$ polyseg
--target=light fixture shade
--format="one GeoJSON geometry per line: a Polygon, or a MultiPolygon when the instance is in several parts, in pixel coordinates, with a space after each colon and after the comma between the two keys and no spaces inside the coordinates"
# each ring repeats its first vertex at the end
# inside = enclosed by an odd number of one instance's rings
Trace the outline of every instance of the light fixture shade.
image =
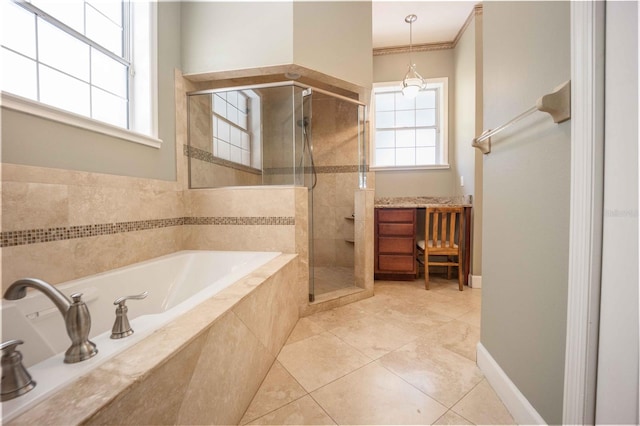
{"type": "Polygon", "coordinates": [[[411,98],[415,98],[420,90],[423,88],[423,83],[422,79],[413,77],[415,78],[408,78],[403,81],[403,85],[402,92],[404,97],[411,98]]]}
{"type": "Polygon", "coordinates": [[[404,97],[411,98],[415,98],[420,90],[424,89],[424,81],[422,77],[415,69],[415,65],[411,64],[404,78],[402,92],[404,97]]]}

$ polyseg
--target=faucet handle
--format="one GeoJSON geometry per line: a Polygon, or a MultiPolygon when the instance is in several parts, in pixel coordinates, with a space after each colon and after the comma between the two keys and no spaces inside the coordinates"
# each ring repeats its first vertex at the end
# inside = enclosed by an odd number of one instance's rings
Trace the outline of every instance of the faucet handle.
{"type": "Polygon", "coordinates": [[[36,386],[36,382],[34,382],[22,363],[22,354],[16,350],[17,346],[24,343],[22,340],[10,340],[0,345],[0,349],[2,353],[1,360],[2,371],[1,394],[0,401],[7,401],[22,395],[28,392],[36,386]]]}
{"type": "Polygon", "coordinates": [[[148,295],[148,291],[143,292],[143,293],[135,295],[125,296],[117,298],[114,302],[114,305],[119,305],[122,307],[126,306],[125,305],[126,300],[141,300],[147,297],[148,295]]]}
{"type": "Polygon", "coordinates": [[[137,295],[125,296],[118,298],[114,301],[114,305],[117,305],[116,312],[116,318],[112,330],[111,339],[118,339],[129,336],[134,332],[130,325],[127,315],[128,309],[125,304],[127,300],[133,299],[134,300],[140,300],[146,298],[149,293],[146,291],[137,295]]]}

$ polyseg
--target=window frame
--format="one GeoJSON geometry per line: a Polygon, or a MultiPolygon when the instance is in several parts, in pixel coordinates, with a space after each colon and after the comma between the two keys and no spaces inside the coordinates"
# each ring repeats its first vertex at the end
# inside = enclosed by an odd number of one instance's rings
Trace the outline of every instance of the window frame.
{"type": "Polygon", "coordinates": [[[253,140],[251,129],[252,117],[249,106],[250,100],[250,96],[241,90],[230,90],[228,91],[211,93],[212,116],[213,134],[213,148],[212,152],[215,157],[223,160],[232,162],[241,166],[252,168],[253,140]],[[246,134],[248,139],[248,149],[236,145],[240,150],[248,153],[249,157],[249,164],[245,164],[231,159],[221,157],[218,152],[219,148],[216,144],[222,142],[230,145],[234,145],[231,140],[226,141],[216,135],[216,119],[224,122],[231,128],[236,128],[241,134],[246,134]],[[215,104],[215,100],[216,96],[220,98],[226,104],[225,111],[230,107],[240,111],[237,105],[233,105],[228,99],[228,94],[232,92],[237,93],[237,96],[242,96],[246,105],[244,114],[246,118],[245,128],[234,122],[227,116],[216,111],[215,104]],[[225,97],[223,100],[219,94],[225,93],[225,97]]]}
{"type": "MultiPolygon", "coordinates": [[[[376,171],[426,170],[450,169],[449,154],[448,125],[448,117],[449,113],[448,106],[448,77],[441,78],[435,78],[425,79],[425,87],[431,89],[436,88],[440,89],[440,95],[437,100],[436,115],[438,121],[439,131],[436,132],[436,143],[439,147],[442,155],[442,163],[429,165],[387,166],[376,165],[376,131],[378,130],[375,123],[376,111],[375,107],[376,89],[381,88],[390,88],[397,87],[399,92],[403,86],[401,81],[384,82],[374,83],[371,98],[371,128],[370,169],[376,171]]],[[[421,126],[412,126],[417,130],[421,126]]]]}
{"type": "MultiPolygon", "coordinates": [[[[20,96],[3,90],[0,95],[1,107],[79,128],[87,130],[155,148],[160,148],[163,142],[158,138],[157,109],[157,5],[153,2],[148,2],[149,8],[143,17],[150,33],[137,38],[133,33],[134,29],[134,1],[130,1],[123,17],[128,21],[129,32],[131,40],[125,39],[124,51],[131,51],[129,74],[127,85],[128,98],[127,119],[128,128],[122,127],[69,111],[38,101],[20,96]],[[142,54],[148,58],[144,63],[146,69],[137,72],[136,64],[137,51],[146,51],[142,54]],[[143,85],[142,78],[134,78],[138,74],[149,80],[147,87],[141,90],[137,86],[143,85]],[[140,116],[145,122],[141,123],[140,116]]],[[[55,21],[47,20],[60,30],[99,50],[103,53],[104,48],[98,48],[96,42],[87,43],[88,38],[72,29],[65,24],[55,25],[60,22],[54,17],[49,17],[47,13],[30,4],[26,3],[28,7],[23,8],[39,17],[48,17],[55,21]],[[77,37],[75,33],[83,37],[77,37]]],[[[19,4],[13,0],[4,0],[19,4]]]]}

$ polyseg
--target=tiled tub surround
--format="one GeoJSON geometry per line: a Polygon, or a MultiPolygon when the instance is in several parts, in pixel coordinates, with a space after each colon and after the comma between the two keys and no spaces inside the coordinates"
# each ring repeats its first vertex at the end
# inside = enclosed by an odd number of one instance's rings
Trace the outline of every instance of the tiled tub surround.
{"type": "Polygon", "coordinates": [[[295,212],[293,200],[297,191],[294,187],[261,188],[239,193],[233,189],[205,190],[184,190],[178,183],[137,178],[8,164],[2,164],[2,226],[0,240],[2,244],[2,289],[17,279],[27,276],[40,278],[55,284],[106,271],[182,250],[234,250],[296,252],[296,229],[305,230],[306,210],[295,212]],[[191,234],[199,233],[210,238],[191,238],[191,234]],[[191,197],[192,192],[201,192],[200,197],[191,197]],[[243,208],[232,208],[230,203],[238,204],[243,208]],[[198,201],[207,205],[199,208],[198,201]],[[271,202],[280,208],[274,209],[271,202]],[[213,204],[215,209],[206,209],[213,204]]]}
{"type": "Polygon", "coordinates": [[[10,424],[237,424],[298,320],[298,310],[295,302],[297,267],[296,256],[284,253],[160,329],[142,341],[108,361],[24,414],[13,420],[10,424]]]}
{"type": "Polygon", "coordinates": [[[217,217],[223,215],[234,217],[248,217],[258,214],[263,217],[288,217],[293,213],[293,223],[276,226],[264,226],[257,224],[238,226],[231,224],[211,226],[186,225],[183,230],[184,246],[196,249],[214,247],[218,250],[248,250],[275,251],[298,254],[298,281],[299,285],[296,289],[296,299],[301,315],[308,305],[308,287],[309,277],[308,264],[308,192],[305,187],[276,187],[243,187],[189,190],[185,194],[185,212],[192,217],[217,217]]]}
{"type": "Polygon", "coordinates": [[[177,219],[185,217],[182,191],[178,183],[138,178],[9,164],[2,164],[2,240],[7,242],[2,249],[2,286],[3,290],[15,280],[27,276],[40,278],[55,284],[102,272],[171,253],[183,249],[181,226],[172,226],[177,219]],[[53,241],[38,242],[40,238],[53,241]],[[129,232],[110,233],[117,230],[129,232]]]}

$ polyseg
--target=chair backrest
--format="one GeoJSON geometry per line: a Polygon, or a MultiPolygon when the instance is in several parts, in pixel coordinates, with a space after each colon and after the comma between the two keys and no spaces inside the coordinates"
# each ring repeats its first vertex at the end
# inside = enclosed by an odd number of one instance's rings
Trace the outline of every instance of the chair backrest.
{"type": "Polygon", "coordinates": [[[460,246],[459,242],[462,236],[462,219],[463,207],[434,207],[426,209],[425,239],[433,242],[429,250],[448,247],[453,248],[455,243],[460,246]]]}

